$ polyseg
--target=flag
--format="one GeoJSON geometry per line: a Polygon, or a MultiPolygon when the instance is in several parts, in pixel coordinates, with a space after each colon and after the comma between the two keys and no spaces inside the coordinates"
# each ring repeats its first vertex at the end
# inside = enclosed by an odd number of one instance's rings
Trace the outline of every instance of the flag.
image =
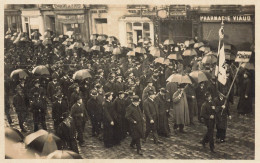
{"type": "Polygon", "coordinates": [[[216,67],[215,73],[215,77],[216,75],[218,80],[221,84],[225,85],[227,81],[226,73],[226,69],[227,69],[225,65],[225,48],[223,39],[224,37],[224,28],[223,23],[219,31],[219,35],[220,39],[219,43],[218,60],[216,67]]]}

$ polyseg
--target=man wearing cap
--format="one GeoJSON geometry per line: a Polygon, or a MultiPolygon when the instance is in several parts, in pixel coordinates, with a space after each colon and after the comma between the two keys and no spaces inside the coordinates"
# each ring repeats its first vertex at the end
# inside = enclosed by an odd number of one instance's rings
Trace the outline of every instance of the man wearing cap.
{"type": "Polygon", "coordinates": [[[97,90],[94,89],[90,91],[91,98],[87,101],[87,108],[88,114],[90,118],[92,126],[92,136],[96,136],[99,137],[101,133],[101,126],[103,113],[102,112],[102,103],[97,99],[98,95],[98,94],[97,90]]]}
{"type": "Polygon", "coordinates": [[[66,101],[61,94],[57,94],[59,95],[54,96],[54,102],[52,106],[52,118],[54,122],[54,130],[57,131],[57,129],[58,125],[62,122],[62,118],[61,118],[63,113],[67,112],[69,110],[68,105],[66,101]]]}
{"type": "Polygon", "coordinates": [[[104,99],[105,95],[105,91],[103,90],[103,86],[99,83],[98,82],[95,86],[95,90],[96,89],[98,93],[98,97],[97,98],[100,102],[102,105],[105,101],[105,97],[104,99]]]}
{"type": "Polygon", "coordinates": [[[23,124],[25,120],[27,112],[27,108],[25,102],[25,95],[23,93],[21,88],[19,87],[17,87],[17,93],[14,95],[13,100],[13,105],[15,109],[18,116],[19,125],[21,130],[23,131],[21,132],[27,132],[26,129],[25,129],[23,124]]]}
{"type": "Polygon", "coordinates": [[[38,131],[38,124],[41,123],[43,129],[46,130],[47,130],[46,122],[45,118],[47,109],[47,102],[45,98],[45,97],[40,96],[39,92],[34,92],[34,96],[33,97],[34,99],[32,103],[31,104],[31,108],[33,112],[34,129],[35,132],[38,131]]]}
{"type": "Polygon", "coordinates": [[[118,76],[116,77],[115,90],[114,90],[116,98],[118,96],[120,91],[124,91],[124,86],[125,88],[123,81],[122,80],[122,76],[118,76]]]}
{"type": "Polygon", "coordinates": [[[206,87],[204,82],[200,82],[199,85],[195,90],[197,100],[198,112],[198,119],[200,123],[202,123],[201,118],[201,109],[202,105],[205,101],[206,100],[205,93],[207,92],[206,87]]]}
{"type": "Polygon", "coordinates": [[[221,143],[225,142],[226,132],[227,126],[227,122],[228,116],[231,120],[230,112],[229,111],[229,107],[230,109],[229,103],[226,103],[226,105],[224,105],[225,103],[225,96],[220,92],[218,92],[219,96],[214,99],[214,101],[216,105],[216,130],[217,128],[216,137],[216,141],[217,143],[221,143]]]}
{"type": "Polygon", "coordinates": [[[103,118],[104,132],[104,136],[103,138],[105,147],[108,148],[109,148],[115,145],[115,141],[114,128],[116,121],[117,117],[116,112],[113,105],[112,101],[113,97],[113,93],[111,92],[107,92],[105,95],[105,101],[103,105],[103,118]]]}
{"type": "Polygon", "coordinates": [[[169,108],[170,110],[169,102],[167,102],[165,95],[166,95],[166,91],[165,88],[161,88],[159,93],[156,95],[155,100],[154,100],[158,108],[159,117],[158,126],[158,135],[165,136],[165,137],[169,137],[170,131],[168,118],[169,116],[169,108]]]}
{"type": "Polygon", "coordinates": [[[76,103],[72,106],[71,111],[70,113],[73,118],[77,132],[77,137],[79,141],[79,145],[82,147],[84,147],[85,146],[83,138],[83,135],[85,123],[87,120],[87,113],[82,101],[82,97],[80,96],[78,96],[76,100],[76,103]]]}
{"type": "Polygon", "coordinates": [[[59,85],[57,81],[57,78],[53,78],[53,80],[48,83],[47,89],[47,93],[48,97],[51,101],[51,102],[55,102],[54,101],[55,98],[53,97],[56,92],[57,92],[57,88],[59,85]]]}
{"type": "Polygon", "coordinates": [[[151,91],[156,92],[154,85],[153,87],[153,82],[151,78],[148,80],[147,81],[147,86],[144,88],[142,96],[142,101],[145,101],[148,97],[148,91],[153,90],[151,91]]]}
{"type": "Polygon", "coordinates": [[[38,92],[40,96],[45,96],[46,94],[43,88],[43,87],[40,86],[40,82],[39,79],[36,79],[34,82],[34,86],[30,91],[29,96],[32,101],[34,94],[34,92],[38,92]]]}
{"type": "Polygon", "coordinates": [[[125,138],[126,137],[126,133],[127,129],[125,116],[126,112],[126,102],[124,96],[125,98],[125,93],[123,91],[119,91],[119,96],[114,100],[113,104],[115,108],[116,113],[118,117],[118,128],[116,132],[116,135],[118,135],[118,139],[121,140],[125,138]]]}
{"type": "Polygon", "coordinates": [[[204,136],[203,141],[202,139],[201,143],[205,149],[206,142],[207,143],[209,142],[210,149],[212,153],[215,153],[214,148],[214,136],[213,138],[215,124],[216,114],[216,106],[214,102],[210,93],[208,92],[205,93],[206,100],[203,104],[201,110],[201,115],[204,120],[205,124],[207,127],[207,132],[204,136]]]}
{"type": "Polygon", "coordinates": [[[82,92],[81,94],[80,89],[78,85],[75,87],[75,89],[71,95],[70,102],[70,106],[72,106],[77,102],[77,98],[80,96],[82,96],[82,92]]]}
{"type": "Polygon", "coordinates": [[[132,103],[128,106],[126,110],[126,114],[125,116],[129,123],[130,123],[130,127],[132,140],[130,146],[130,147],[135,148],[134,146],[136,145],[137,149],[137,153],[140,155],[143,155],[141,149],[141,144],[140,139],[143,138],[144,132],[144,127],[143,114],[140,108],[139,109],[140,100],[138,96],[136,94],[134,97],[133,95],[132,103]]]}
{"type": "Polygon", "coordinates": [[[155,102],[154,100],[156,95],[155,96],[155,92],[153,90],[149,90],[148,93],[148,97],[143,103],[143,107],[146,118],[146,130],[144,140],[145,143],[150,132],[152,131],[154,142],[156,144],[161,143],[163,142],[158,141],[158,136],[157,132],[158,126],[159,115],[158,111],[158,107],[155,102]]]}

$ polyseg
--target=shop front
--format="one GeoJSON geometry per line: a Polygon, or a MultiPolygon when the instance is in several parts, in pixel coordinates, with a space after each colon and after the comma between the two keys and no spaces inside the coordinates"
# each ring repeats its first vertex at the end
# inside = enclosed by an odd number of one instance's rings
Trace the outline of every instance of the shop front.
{"type": "Polygon", "coordinates": [[[4,20],[5,18],[4,22],[5,22],[4,28],[5,34],[7,30],[8,32],[8,28],[9,29],[14,32],[16,32],[18,30],[22,30],[22,24],[21,17],[21,13],[19,9],[11,8],[7,8],[6,10],[5,8],[4,15],[4,20]]]}
{"type": "Polygon", "coordinates": [[[80,37],[77,38],[83,41],[88,43],[89,39],[89,23],[88,13],[84,6],[85,5],[53,5],[55,16],[54,18],[55,24],[54,26],[58,35],[62,34],[73,33],[80,37]]]}
{"type": "Polygon", "coordinates": [[[199,17],[200,22],[201,38],[209,43],[212,48],[217,49],[219,37],[218,32],[221,25],[222,19],[224,23],[224,32],[225,36],[224,39],[225,43],[231,44],[235,46],[237,50],[241,50],[248,51],[254,42],[254,16],[249,14],[247,15],[200,15],[200,19],[199,17]]]}

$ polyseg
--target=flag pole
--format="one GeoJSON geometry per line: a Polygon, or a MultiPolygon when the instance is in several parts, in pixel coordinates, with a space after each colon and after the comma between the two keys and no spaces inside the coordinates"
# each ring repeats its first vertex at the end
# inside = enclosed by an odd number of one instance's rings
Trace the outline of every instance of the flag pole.
{"type": "MultiPolygon", "coordinates": [[[[234,83],[238,74],[238,72],[242,64],[242,62],[240,62],[239,67],[238,67],[236,72],[235,77],[234,77],[228,92],[226,96],[225,95],[225,100],[224,107],[226,105],[228,101],[228,97],[230,93],[234,83]]],[[[221,116],[223,114],[223,110],[225,109],[222,109],[221,116]]]]}

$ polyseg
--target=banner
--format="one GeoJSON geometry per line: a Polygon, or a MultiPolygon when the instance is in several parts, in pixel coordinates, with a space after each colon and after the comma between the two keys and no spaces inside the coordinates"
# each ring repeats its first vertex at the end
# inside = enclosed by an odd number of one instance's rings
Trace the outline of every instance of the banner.
{"type": "Polygon", "coordinates": [[[250,51],[238,51],[237,54],[237,58],[236,56],[235,62],[249,62],[250,58],[252,54],[252,52],[250,51]]]}
{"type": "Polygon", "coordinates": [[[224,44],[223,42],[223,46],[222,46],[219,54],[219,58],[218,71],[218,80],[221,84],[225,85],[227,80],[226,74],[225,59],[225,51],[224,44]]]}

